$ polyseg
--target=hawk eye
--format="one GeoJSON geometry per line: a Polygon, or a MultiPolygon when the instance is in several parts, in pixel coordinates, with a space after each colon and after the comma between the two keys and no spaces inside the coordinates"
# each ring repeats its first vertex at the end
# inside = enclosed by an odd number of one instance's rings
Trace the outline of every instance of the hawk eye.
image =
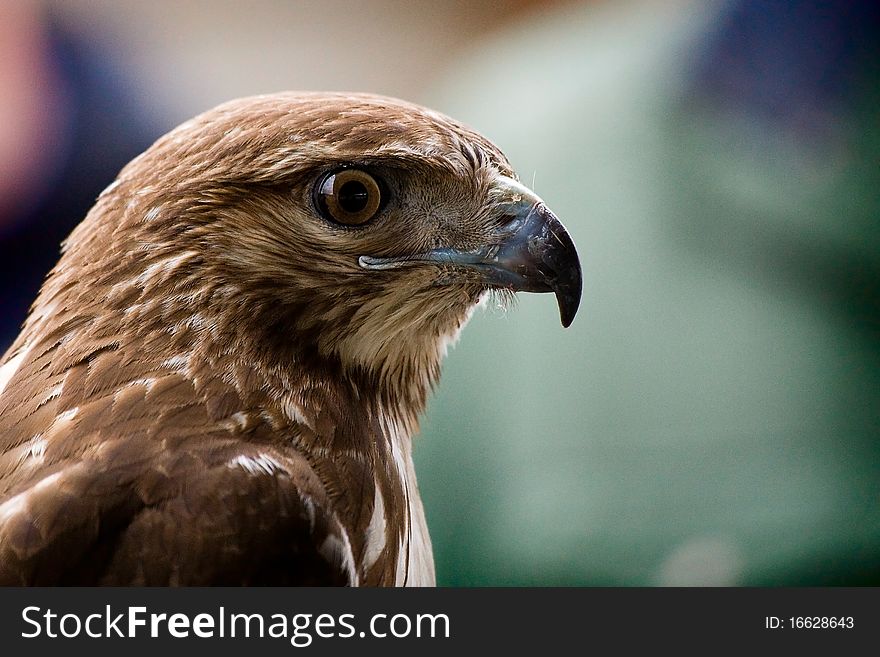
{"type": "Polygon", "coordinates": [[[382,204],[382,193],[378,181],[371,175],[362,170],[354,169],[344,169],[326,175],[319,180],[315,190],[316,204],[325,218],[344,225],[355,226],[364,224],[376,215],[382,204]]]}

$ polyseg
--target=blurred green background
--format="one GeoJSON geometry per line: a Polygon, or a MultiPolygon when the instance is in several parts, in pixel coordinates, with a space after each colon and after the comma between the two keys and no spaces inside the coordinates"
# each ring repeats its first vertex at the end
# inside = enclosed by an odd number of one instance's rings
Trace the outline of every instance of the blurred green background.
{"type": "Polygon", "coordinates": [[[794,2],[688,6],[681,2],[568,8],[549,19],[513,28],[467,60],[441,87],[438,103],[502,144],[524,178],[548,201],[572,232],[584,265],[584,298],[580,316],[568,332],[556,325],[552,299],[524,297],[515,313],[477,317],[450,357],[419,446],[419,472],[438,553],[440,580],[452,584],[877,584],[880,577],[880,372],[877,313],[880,266],[880,115],[877,102],[876,42],[859,42],[856,6],[794,2]]]}
{"type": "MultiPolygon", "coordinates": [[[[478,312],[447,360],[414,452],[442,585],[880,585],[880,134],[877,2],[641,1],[609,2],[332,2],[209,3],[60,2],[19,4],[87,51],[101,52],[98,78],[130,100],[132,117],[112,144],[132,144],[115,169],[152,138],[191,114],[231,97],[290,88],[365,90],[401,96],[442,110],[480,130],[504,149],[519,172],[565,223],[579,248],[584,272],[584,298],[574,326],[563,331],[551,295],[522,295],[515,309],[478,312]]],[[[6,336],[13,336],[45,268],[34,253],[54,261],[58,236],[39,223],[48,214],[19,200],[0,220],[6,336]],[[29,283],[10,259],[24,251],[33,266],[29,283]]],[[[53,230],[67,232],[85,212],[59,203],[53,230]]],[[[119,103],[93,102],[93,123],[119,114],[119,103]]],[[[70,174],[91,200],[114,175],[94,172],[94,190],[70,174]]],[[[68,142],[58,138],[52,144],[72,163],[68,142]]],[[[73,112],[74,94],[59,102],[61,111],[73,112]]],[[[55,189],[45,183],[36,198],[51,199],[55,189]]],[[[78,158],[97,156],[86,143],[78,158]]]]}

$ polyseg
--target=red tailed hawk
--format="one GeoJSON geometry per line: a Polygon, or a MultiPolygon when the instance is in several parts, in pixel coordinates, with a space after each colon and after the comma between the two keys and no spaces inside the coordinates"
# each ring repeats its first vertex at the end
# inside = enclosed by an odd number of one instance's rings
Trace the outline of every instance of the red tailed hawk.
{"type": "Polygon", "coordinates": [[[564,326],[572,322],[581,294],[580,266],[570,235],[536,195],[518,182],[505,156],[491,142],[445,116],[409,103],[370,95],[290,93],[232,101],[186,122],[125,167],[65,243],[62,257],[46,281],[17,340],[0,363],[0,583],[11,585],[99,584],[112,585],[432,585],[435,580],[431,546],[411,457],[411,441],[446,350],[488,290],[555,292],[564,326]]]}

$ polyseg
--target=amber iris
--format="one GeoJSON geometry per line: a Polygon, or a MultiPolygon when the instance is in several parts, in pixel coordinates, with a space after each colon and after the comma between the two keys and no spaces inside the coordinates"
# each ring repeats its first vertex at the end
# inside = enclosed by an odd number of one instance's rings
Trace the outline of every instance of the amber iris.
{"type": "Polygon", "coordinates": [[[382,195],[378,181],[371,175],[359,169],[345,169],[326,175],[320,180],[316,190],[316,198],[318,206],[325,217],[331,221],[352,226],[365,224],[377,214],[382,201],[382,195]]]}

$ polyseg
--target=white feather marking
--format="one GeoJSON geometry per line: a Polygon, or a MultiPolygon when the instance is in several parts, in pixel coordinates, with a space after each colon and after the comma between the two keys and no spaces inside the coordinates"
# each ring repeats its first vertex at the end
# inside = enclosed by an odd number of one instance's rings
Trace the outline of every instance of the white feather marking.
{"type": "Polygon", "coordinates": [[[380,413],[381,422],[385,429],[394,465],[407,496],[408,513],[399,550],[395,585],[400,586],[434,586],[436,582],[435,569],[432,548],[423,506],[419,494],[416,476],[411,454],[411,437],[394,418],[385,413],[380,413]]]}
{"type": "Polygon", "coordinates": [[[148,392],[153,386],[157,379],[155,378],[144,378],[127,382],[118,390],[114,392],[114,401],[116,401],[124,389],[139,386],[146,387],[148,392]]]}
{"type": "Polygon", "coordinates": [[[25,492],[17,495],[11,498],[0,506],[0,525],[19,513],[24,510],[26,504],[28,492],[25,492]]]}
{"type": "Polygon", "coordinates": [[[79,407],[75,407],[57,415],[47,430],[50,435],[56,435],[69,429],[68,426],[76,417],[79,411],[79,407]]]}
{"type": "Polygon", "coordinates": [[[120,184],[120,180],[116,179],[111,183],[101,192],[100,196],[104,196],[110,193],[120,184]]]}
{"type": "Polygon", "coordinates": [[[458,341],[464,328],[469,322],[477,308],[485,305],[488,299],[489,295],[488,291],[482,294],[477,302],[468,311],[457,328],[445,335],[441,335],[438,342],[438,353],[441,358],[445,358],[450,348],[454,346],[458,341]]]}
{"type": "Polygon", "coordinates": [[[163,366],[172,368],[177,369],[181,369],[187,367],[189,362],[189,356],[173,356],[163,361],[163,366]]]}
{"type": "Polygon", "coordinates": [[[31,488],[11,498],[2,504],[0,504],[0,524],[5,522],[15,515],[21,512],[26,508],[29,497],[55,484],[62,477],[62,472],[56,472],[44,478],[31,488]]]}
{"type": "Polygon", "coordinates": [[[386,526],[387,522],[386,517],[383,497],[381,491],[378,486],[375,486],[373,509],[370,522],[366,530],[366,545],[363,566],[365,570],[370,568],[376,561],[386,546],[386,526]]]}
{"type": "Polygon", "coordinates": [[[75,407],[61,413],[56,416],[50,426],[46,429],[45,434],[47,439],[51,441],[55,437],[61,435],[66,435],[71,429],[70,425],[75,419],[79,411],[79,407],[75,407]]]}
{"type": "Polygon", "coordinates": [[[154,206],[148,210],[144,217],[145,222],[152,222],[158,217],[161,212],[161,206],[154,206]]]}
{"type": "Polygon", "coordinates": [[[79,411],[79,407],[75,407],[61,413],[57,416],[53,422],[53,426],[58,423],[67,422],[75,418],[79,411]]]}
{"type": "Polygon", "coordinates": [[[49,392],[45,398],[44,397],[43,403],[45,403],[59,397],[63,390],[63,382],[56,386],[51,390],[49,392]]]}
{"type": "Polygon", "coordinates": [[[407,582],[408,556],[408,547],[407,534],[405,533],[400,539],[398,543],[397,560],[395,572],[395,586],[398,587],[404,586],[407,582]]]}
{"type": "Polygon", "coordinates": [[[161,274],[166,276],[178,268],[184,263],[198,255],[196,251],[188,251],[183,253],[168,257],[154,262],[147,266],[134,280],[137,285],[143,285],[161,274]]]}
{"type": "Polygon", "coordinates": [[[246,412],[240,411],[233,414],[222,423],[224,427],[231,431],[243,431],[247,429],[251,422],[251,417],[246,412]]]}
{"type": "Polygon", "coordinates": [[[411,504],[413,519],[410,537],[409,553],[410,559],[406,583],[407,587],[431,587],[436,586],[436,574],[431,541],[421,501],[415,492],[416,502],[411,504]]]}
{"type": "Polygon", "coordinates": [[[9,360],[2,366],[0,366],[0,394],[3,391],[8,383],[16,373],[21,363],[27,354],[28,349],[25,349],[9,360]]]}
{"type": "Polygon", "coordinates": [[[26,446],[25,457],[32,459],[38,459],[40,462],[43,459],[47,443],[42,437],[42,434],[38,434],[29,441],[26,446]]]}
{"type": "Polygon", "coordinates": [[[273,159],[268,167],[270,171],[283,171],[288,169],[302,159],[302,150],[296,149],[283,154],[279,153],[277,157],[273,159]]]}
{"type": "Polygon", "coordinates": [[[34,436],[20,448],[19,466],[34,467],[41,465],[44,460],[44,455],[47,444],[42,433],[34,436]]]}
{"type": "Polygon", "coordinates": [[[178,355],[169,358],[163,361],[162,366],[184,374],[188,374],[190,358],[189,356],[182,356],[178,355]]]}
{"type": "Polygon", "coordinates": [[[217,335],[217,329],[216,325],[210,324],[201,313],[195,313],[181,321],[166,328],[167,332],[173,335],[184,329],[191,329],[197,332],[201,332],[206,328],[210,330],[213,335],[217,335]]]}
{"type": "Polygon", "coordinates": [[[377,153],[390,154],[400,156],[407,156],[430,157],[441,151],[442,146],[438,141],[427,137],[422,140],[417,146],[398,141],[392,141],[384,143],[376,150],[377,153]]]}
{"type": "Polygon", "coordinates": [[[292,398],[288,397],[283,404],[283,410],[288,419],[295,423],[303,425],[314,431],[315,428],[313,423],[306,416],[303,407],[293,400],[292,398]]]}
{"type": "Polygon", "coordinates": [[[165,272],[173,271],[186,262],[198,256],[198,252],[194,251],[188,251],[165,259],[161,261],[162,269],[165,272]]]}
{"type": "Polygon", "coordinates": [[[251,457],[244,455],[240,455],[227,462],[227,466],[231,468],[240,467],[252,475],[273,475],[278,472],[283,470],[283,467],[273,458],[264,454],[261,454],[256,457],[251,457]]]}
{"type": "Polygon", "coordinates": [[[391,450],[397,476],[402,487],[406,484],[406,464],[405,464],[402,452],[402,447],[397,440],[391,437],[391,450]]]}
{"type": "Polygon", "coordinates": [[[316,512],[314,502],[310,497],[301,494],[301,500],[306,511],[309,521],[310,531],[314,531],[315,526],[316,522],[316,512]]]}
{"type": "Polygon", "coordinates": [[[318,552],[332,564],[341,566],[347,574],[349,579],[349,585],[354,586],[359,586],[359,578],[355,569],[353,554],[349,538],[346,532],[341,525],[338,525],[340,532],[341,539],[333,534],[328,535],[322,545],[318,548],[318,552]]]}
{"type": "MultiPolygon", "coordinates": [[[[36,308],[26,321],[26,327],[32,335],[39,336],[44,326],[49,319],[53,317],[58,305],[54,300],[36,308]]],[[[31,348],[28,344],[22,351],[27,351],[31,348]]]]}
{"type": "Polygon", "coordinates": [[[276,415],[264,410],[260,412],[260,419],[270,425],[274,429],[280,429],[282,425],[279,419],[276,415]]]}

